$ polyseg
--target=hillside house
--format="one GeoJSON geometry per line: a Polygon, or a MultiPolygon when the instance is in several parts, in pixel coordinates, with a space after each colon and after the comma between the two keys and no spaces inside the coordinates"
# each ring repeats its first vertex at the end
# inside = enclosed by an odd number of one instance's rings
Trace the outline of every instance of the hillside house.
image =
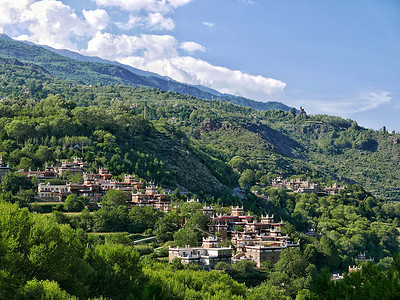
{"type": "Polygon", "coordinates": [[[277,179],[272,180],[272,187],[276,189],[281,188],[290,190],[295,193],[307,193],[309,194],[314,193],[318,193],[318,184],[313,183],[307,180],[302,180],[299,178],[295,179],[285,180],[281,177],[277,177],[277,179]]]}
{"type": "Polygon", "coordinates": [[[212,235],[218,233],[221,237],[225,239],[227,238],[231,238],[232,234],[235,230],[235,226],[244,226],[245,224],[253,219],[253,216],[248,215],[244,217],[244,211],[243,207],[235,206],[237,207],[232,207],[232,211],[231,215],[224,214],[220,214],[214,215],[215,211],[208,207],[203,207],[203,212],[210,220],[209,231],[212,235]]]}
{"type": "Polygon", "coordinates": [[[38,197],[44,199],[55,199],[59,201],[63,200],[63,195],[65,196],[67,192],[67,186],[65,185],[51,184],[38,183],[38,197]]]}
{"type": "Polygon", "coordinates": [[[146,187],[145,191],[139,190],[133,190],[132,194],[132,198],[131,205],[146,206],[151,206],[157,209],[167,212],[172,204],[170,200],[167,200],[167,195],[164,193],[159,193],[159,187],[154,184],[155,183],[151,183],[146,187]]]}
{"type": "Polygon", "coordinates": [[[90,199],[95,201],[100,200],[103,194],[99,185],[95,185],[73,184],[68,183],[64,185],[44,183],[39,183],[38,188],[38,197],[42,199],[50,199],[60,201],[64,201],[67,196],[71,194],[75,194],[79,196],[84,196],[90,199]]]}
{"type": "Polygon", "coordinates": [[[330,195],[335,195],[339,194],[340,191],[345,189],[343,188],[345,187],[340,186],[336,183],[335,183],[330,186],[323,189],[323,193],[324,192],[330,195]]]}
{"type": "Polygon", "coordinates": [[[83,177],[83,184],[48,184],[40,183],[38,186],[38,197],[44,199],[62,201],[70,194],[74,194],[87,197],[93,201],[101,200],[102,196],[109,190],[121,190],[132,196],[130,201],[127,203],[128,205],[151,206],[156,209],[167,212],[171,204],[171,200],[167,200],[167,194],[159,192],[160,188],[151,182],[143,191],[144,183],[137,181],[134,176],[126,175],[123,183],[112,179],[112,175],[107,168],[100,168],[98,174],[83,172],[83,168],[88,164],[82,162],[81,159],[75,159],[75,163],[63,163],[62,168],[64,174],[67,169],[81,170],[83,177]]]}
{"type": "Polygon", "coordinates": [[[281,231],[285,223],[281,222],[274,222],[274,217],[267,215],[262,217],[260,222],[255,221],[246,223],[242,231],[234,231],[231,242],[236,245],[238,254],[242,253],[246,257],[256,262],[258,267],[260,267],[262,262],[269,260],[275,263],[278,261],[281,251],[289,247],[299,247],[299,244],[292,243],[288,235],[283,235],[281,231]]]}
{"type": "Polygon", "coordinates": [[[84,170],[87,168],[88,164],[87,162],[83,162],[82,158],[75,157],[77,158],[74,158],[73,162],[63,161],[62,162],[61,166],[57,168],[57,173],[61,178],[67,171],[71,174],[74,175],[79,174],[83,174],[84,170]]]}
{"type": "Polygon", "coordinates": [[[28,171],[22,170],[24,169],[19,170],[19,173],[24,174],[26,178],[30,179],[31,178],[36,177],[40,180],[44,180],[57,178],[57,174],[55,168],[52,166],[48,167],[47,164],[43,172],[39,169],[36,171],[32,171],[30,168],[28,171]]]}
{"type": "Polygon", "coordinates": [[[203,269],[213,269],[217,263],[222,261],[226,263],[231,264],[232,252],[232,247],[218,247],[218,241],[216,237],[208,237],[203,239],[203,243],[201,247],[189,247],[191,246],[173,248],[169,247],[169,261],[172,262],[174,258],[179,258],[183,264],[194,264],[202,266],[203,269]]]}
{"type": "Polygon", "coordinates": [[[214,208],[205,206],[203,209],[204,214],[210,219],[209,231],[212,235],[218,233],[223,239],[228,238],[236,247],[237,252],[235,256],[236,259],[243,258],[251,259],[256,262],[259,268],[264,260],[268,260],[275,262],[279,259],[280,253],[283,249],[290,247],[299,247],[299,244],[292,243],[289,236],[283,235],[281,231],[285,223],[281,222],[274,222],[274,216],[270,215],[262,216],[260,222],[256,221],[251,215],[244,215],[243,207],[232,207],[232,211],[231,215],[214,215],[214,208]]]}

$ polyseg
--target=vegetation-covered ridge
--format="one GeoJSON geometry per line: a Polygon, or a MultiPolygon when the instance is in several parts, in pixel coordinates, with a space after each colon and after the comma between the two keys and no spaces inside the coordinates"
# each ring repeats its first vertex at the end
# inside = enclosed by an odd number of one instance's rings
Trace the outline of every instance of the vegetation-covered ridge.
{"type": "MultiPolygon", "coordinates": [[[[126,149],[134,149],[163,163],[174,179],[168,174],[165,184],[178,184],[190,190],[203,189],[207,191],[224,186],[234,187],[238,182],[244,188],[256,185],[268,185],[276,175],[308,177],[322,186],[333,180],[348,183],[358,183],[383,200],[398,199],[399,194],[398,183],[400,179],[400,171],[397,166],[399,160],[400,146],[398,134],[366,129],[359,126],[353,121],[325,115],[308,116],[294,111],[258,111],[224,102],[202,100],[189,96],[155,89],[135,88],[119,85],[107,86],[78,84],[53,78],[43,67],[2,58],[0,97],[4,98],[2,104],[3,140],[13,140],[17,145],[2,150],[6,160],[14,167],[43,167],[44,161],[35,161],[20,165],[23,155],[19,154],[16,159],[6,158],[13,150],[21,150],[29,138],[29,143],[48,147],[51,139],[54,147],[60,147],[65,152],[51,159],[69,158],[76,154],[68,147],[79,143],[67,140],[75,136],[85,136],[92,140],[83,146],[91,148],[98,138],[91,135],[98,129],[116,137],[116,148],[103,148],[104,164],[111,164],[113,155],[117,154],[123,161],[126,149]],[[35,118],[49,117],[54,120],[53,110],[49,110],[48,116],[33,113],[35,107],[42,107],[46,101],[40,105],[36,103],[52,94],[61,94],[62,98],[50,96],[49,105],[54,101],[73,103],[79,106],[54,111],[68,123],[75,120],[77,124],[45,131],[51,127],[38,129],[35,118]],[[31,122],[29,134],[14,136],[8,134],[5,126],[14,119],[24,124],[31,122]],[[138,124],[148,124],[152,130],[132,130],[126,127],[135,126],[125,123],[123,114],[130,114],[129,118],[142,119],[138,124]],[[193,179],[197,171],[211,172],[212,176],[200,176],[205,180],[193,179]],[[75,131],[82,126],[83,134],[75,131]],[[176,146],[177,152],[168,151],[176,146]],[[77,112],[85,112],[81,118],[77,112]],[[202,164],[201,169],[195,162],[202,164]],[[163,140],[168,135],[169,141],[163,140]]],[[[163,180],[163,175],[154,175],[148,167],[137,167],[134,171],[142,176],[149,171],[150,179],[163,180]]],[[[86,160],[93,161],[96,154],[89,155],[88,150],[86,160]]],[[[110,165],[115,175],[124,172],[123,166],[118,172],[110,165]]],[[[56,127],[64,123],[55,120],[51,125],[56,127]]]]}
{"type": "Polygon", "coordinates": [[[13,40],[5,35],[0,35],[0,57],[18,59],[18,60],[39,65],[46,69],[52,76],[63,79],[66,79],[85,84],[95,84],[108,85],[119,84],[137,87],[141,86],[158,88],[164,91],[169,91],[176,92],[210,100],[214,99],[222,101],[228,101],[242,106],[246,106],[261,110],[278,109],[288,110],[291,108],[277,101],[264,102],[260,102],[245,98],[226,94],[222,94],[214,90],[201,86],[195,86],[178,82],[171,79],[146,72],[114,62],[110,62],[97,58],[83,56],[73,52],[41,47],[30,43],[26,43],[13,40]]]}

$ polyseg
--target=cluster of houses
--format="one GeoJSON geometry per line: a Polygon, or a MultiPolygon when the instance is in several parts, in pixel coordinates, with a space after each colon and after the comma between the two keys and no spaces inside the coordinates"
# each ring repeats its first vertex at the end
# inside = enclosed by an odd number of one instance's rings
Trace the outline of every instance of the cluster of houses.
{"type": "Polygon", "coordinates": [[[85,172],[88,164],[80,158],[74,158],[74,162],[63,161],[60,167],[46,166],[45,170],[41,171],[28,171],[20,170],[26,177],[30,178],[34,176],[41,180],[58,178],[62,178],[67,172],[72,175],[80,174],[83,178],[83,184],[70,183],[62,184],[38,183],[37,197],[44,200],[50,200],[63,201],[69,195],[74,194],[87,197],[92,201],[99,201],[108,190],[121,190],[132,196],[131,199],[127,204],[131,206],[135,205],[142,206],[151,206],[158,210],[168,211],[172,201],[167,199],[167,195],[161,191],[163,190],[152,182],[146,185],[143,182],[136,180],[135,176],[125,175],[123,183],[112,179],[112,175],[107,168],[100,168],[97,174],[85,172]]]}
{"type": "MultiPolygon", "coordinates": [[[[171,262],[176,258],[180,259],[181,263],[186,264],[195,264],[200,266],[206,270],[214,269],[219,262],[230,264],[244,259],[256,262],[257,267],[261,267],[261,264],[266,261],[270,261],[275,264],[279,259],[281,251],[290,247],[300,247],[300,243],[293,243],[288,235],[282,235],[282,229],[285,224],[281,221],[275,223],[273,215],[262,216],[260,221],[255,220],[252,215],[245,215],[242,207],[232,207],[231,214],[215,214],[214,207],[204,206],[203,212],[209,220],[209,237],[203,239],[202,247],[192,247],[188,245],[184,247],[169,247],[169,261],[171,262]],[[230,240],[235,247],[220,247],[218,242],[221,238],[230,240]]],[[[355,260],[361,262],[375,261],[373,258],[366,258],[365,253],[359,253],[355,260]]],[[[343,279],[343,274],[332,274],[331,280],[343,279]]],[[[349,266],[349,272],[358,271],[363,267],[353,266],[349,266]]]]}
{"type": "MultiPolygon", "coordinates": [[[[368,262],[374,262],[374,258],[366,258],[365,252],[363,253],[359,253],[355,259],[356,263],[358,261],[359,263],[368,262]]],[[[360,266],[355,265],[351,266],[348,266],[348,272],[350,273],[355,272],[362,271],[362,265],[360,266]]],[[[337,273],[333,273],[331,277],[331,280],[335,280],[334,281],[343,279],[344,278],[344,274],[337,273]]]]}
{"type": "Polygon", "coordinates": [[[286,180],[281,177],[277,177],[276,179],[272,180],[272,187],[277,189],[280,188],[287,189],[292,191],[296,193],[307,193],[309,194],[314,193],[318,193],[318,184],[311,182],[307,180],[301,180],[300,178],[294,179],[286,180]]]}
{"type": "Polygon", "coordinates": [[[61,166],[57,167],[51,166],[46,166],[44,170],[37,169],[37,171],[33,171],[30,169],[26,171],[22,169],[18,171],[23,174],[28,178],[36,177],[40,180],[44,180],[58,178],[63,178],[67,173],[71,175],[83,174],[89,163],[83,161],[82,158],[75,157],[73,161],[74,162],[62,161],[61,166]]]}
{"type": "MultiPolygon", "coordinates": [[[[305,193],[312,194],[312,193],[316,194],[319,192],[318,188],[318,184],[312,182],[308,180],[302,180],[299,178],[286,180],[281,177],[277,177],[276,179],[272,180],[271,184],[273,188],[277,189],[280,188],[289,190],[295,193],[305,193]]],[[[340,191],[344,189],[344,187],[339,186],[336,182],[330,186],[323,189],[322,188],[322,192],[331,195],[339,194],[340,191]]]]}
{"type": "Polygon", "coordinates": [[[232,207],[232,214],[215,214],[214,207],[204,206],[203,211],[210,221],[209,230],[211,237],[204,239],[202,247],[192,247],[188,246],[181,248],[169,248],[169,260],[171,261],[176,257],[181,259],[182,263],[193,263],[201,265],[204,269],[212,269],[217,263],[221,261],[229,263],[243,259],[253,260],[259,268],[262,262],[267,261],[277,262],[281,251],[289,247],[299,247],[298,243],[292,243],[289,236],[283,235],[281,231],[285,223],[281,222],[274,222],[274,216],[262,216],[260,223],[249,215],[245,215],[243,207],[232,207]],[[218,248],[217,236],[225,239],[229,239],[236,248],[235,255],[232,248],[218,248]]]}

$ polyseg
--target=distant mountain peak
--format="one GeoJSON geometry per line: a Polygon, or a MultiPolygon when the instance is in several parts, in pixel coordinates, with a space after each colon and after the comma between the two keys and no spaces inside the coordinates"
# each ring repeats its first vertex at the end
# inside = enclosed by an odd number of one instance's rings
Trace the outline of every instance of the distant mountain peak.
{"type": "Polygon", "coordinates": [[[4,34],[0,34],[0,39],[5,40],[11,40],[13,39],[8,36],[9,35],[4,34]]]}

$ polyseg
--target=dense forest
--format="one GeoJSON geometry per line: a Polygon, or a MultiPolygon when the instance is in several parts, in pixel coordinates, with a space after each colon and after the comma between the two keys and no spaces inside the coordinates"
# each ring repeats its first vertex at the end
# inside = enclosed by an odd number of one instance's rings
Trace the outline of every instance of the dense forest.
{"type": "MultiPolygon", "coordinates": [[[[72,78],[63,81],[44,67],[12,58],[0,58],[0,156],[12,170],[0,179],[0,299],[72,299],[76,298],[147,299],[372,299],[396,299],[400,293],[399,220],[400,210],[398,185],[400,173],[397,167],[400,150],[398,133],[364,129],[353,121],[325,115],[309,116],[294,109],[260,111],[222,101],[206,100],[153,88],[135,87],[117,84],[84,83],[72,78]],[[229,213],[230,205],[243,205],[246,211],[258,218],[267,212],[287,223],[283,230],[301,247],[284,250],[275,266],[265,262],[259,270],[251,261],[238,262],[231,267],[221,264],[213,271],[202,271],[195,266],[184,266],[178,261],[168,265],[165,260],[169,246],[199,245],[207,228],[207,220],[201,210],[204,204],[211,204],[221,213],[229,213]],[[38,202],[35,198],[38,179],[27,180],[18,170],[42,168],[81,156],[89,164],[88,171],[95,171],[100,167],[108,167],[116,180],[126,174],[135,174],[144,180],[153,180],[164,187],[176,191],[170,196],[175,208],[166,214],[149,207],[126,208],[123,195],[116,191],[109,191],[98,208],[93,208],[87,199],[71,196],[63,203],[38,202]],[[309,179],[323,187],[337,181],[346,188],[337,195],[315,194],[295,194],[285,190],[272,188],[269,183],[278,176],[309,179]],[[347,273],[348,266],[361,263],[355,259],[360,252],[374,258],[374,262],[364,263],[362,272],[347,273]],[[134,245],[136,239],[152,236],[156,240],[146,245],[134,245]],[[239,186],[244,190],[245,196],[241,198],[232,196],[232,189],[239,186]],[[346,272],[342,280],[332,281],[330,275],[335,272],[346,272]],[[305,235],[312,227],[318,234],[314,237],[305,235]],[[186,203],[191,197],[197,198],[200,202],[186,203]]],[[[81,182],[83,177],[66,174],[62,181],[81,182]]],[[[229,240],[221,240],[222,245],[229,245],[229,240]]]]}

